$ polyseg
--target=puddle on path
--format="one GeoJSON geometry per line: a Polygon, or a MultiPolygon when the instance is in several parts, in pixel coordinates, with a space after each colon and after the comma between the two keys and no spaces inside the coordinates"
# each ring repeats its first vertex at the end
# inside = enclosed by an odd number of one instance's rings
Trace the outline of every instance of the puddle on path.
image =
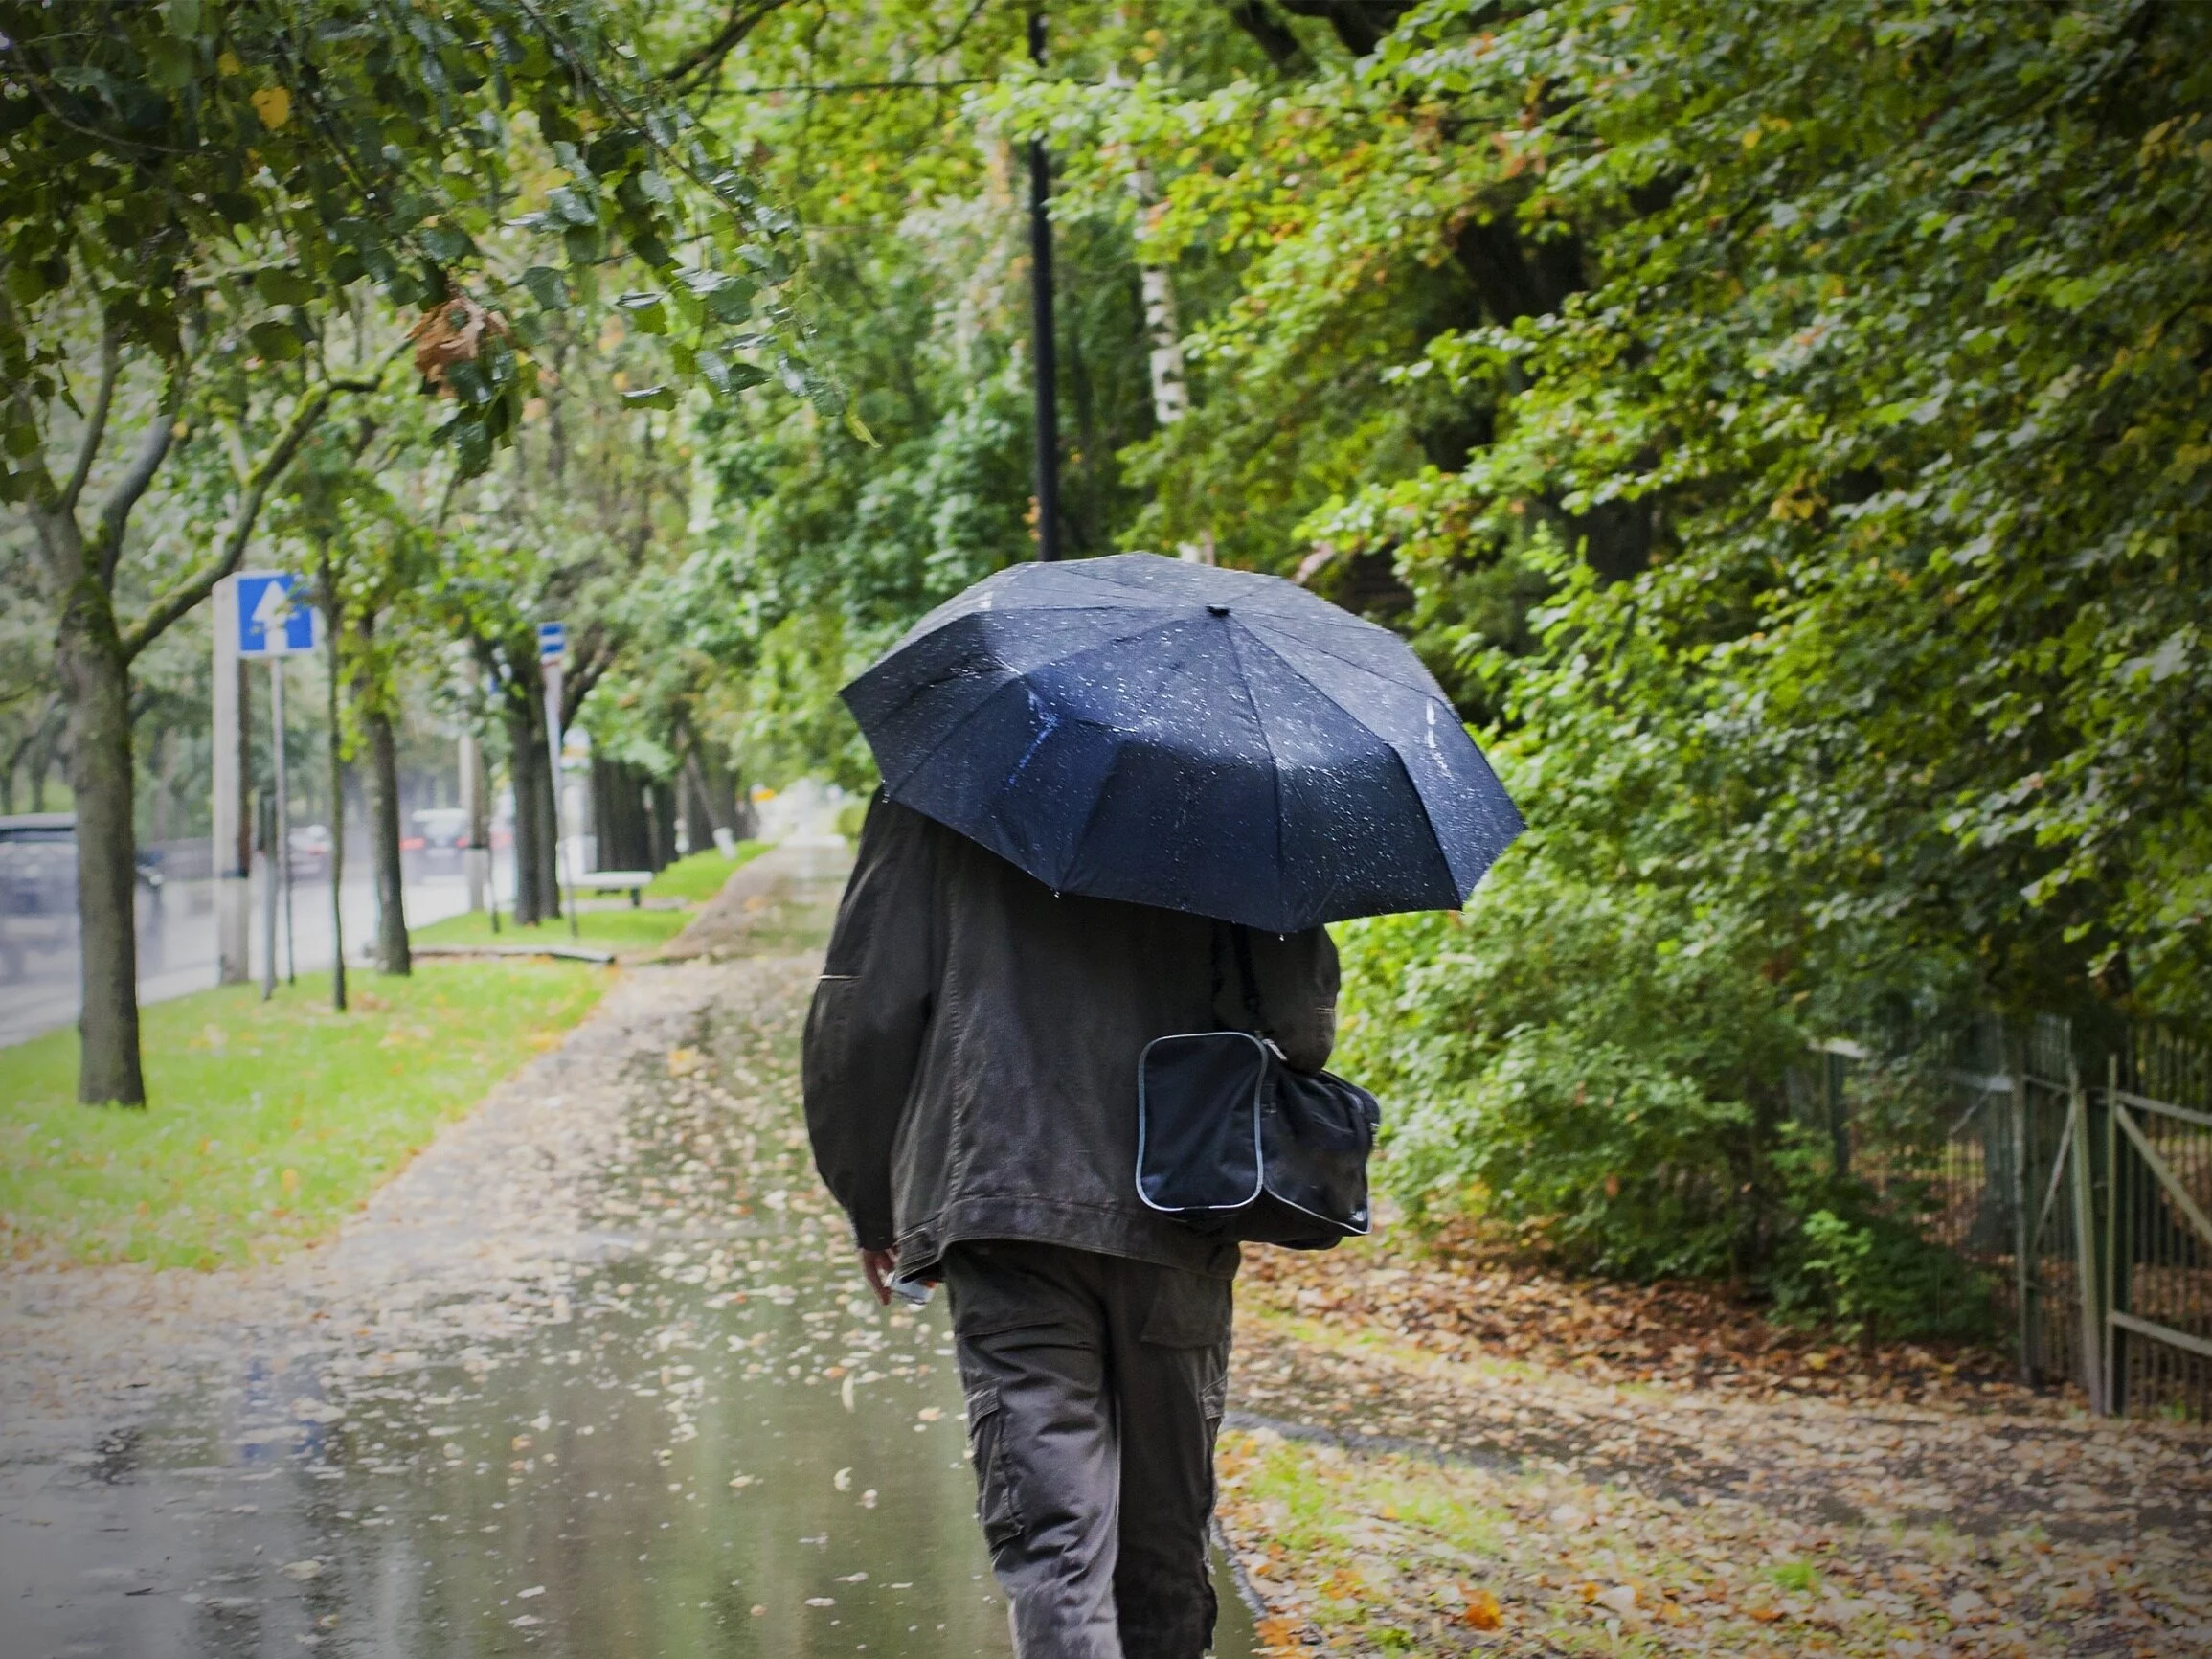
{"type": "MultiPolygon", "coordinates": [[[[408,1349],[410,1312],[396,1307],[342,1345],[280,1364],[246,1360],[229,1380],[65,1456],[0,1466],[0,1656],[336,1655],[399,1659],[535,1653],[603,1659],[746,1655],[1008,1655],[1005,1615],[976,1529],[959,1389],[940,1299],[921,1312],[878,1310],[852,1272],[844,1224],[811,1174],[790,1090],[802,989],[776,1009],[721,1011],[674,1057],[657,1049],[630,1062],[638,1096],[598,1204],[606,1255],[538,1293],[534,1323],[508,1339],[408,1349]]],[[[1220,1573],[1222,1656],[1253,1651],[1251,1617],[1220,1573]]]]}

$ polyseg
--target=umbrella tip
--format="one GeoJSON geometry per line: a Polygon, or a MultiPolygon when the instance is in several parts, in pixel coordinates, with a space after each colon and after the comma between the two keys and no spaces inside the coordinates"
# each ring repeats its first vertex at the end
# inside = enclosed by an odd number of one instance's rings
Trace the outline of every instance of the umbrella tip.
{"type": "Polygon", "coordinates": [[[1227,617],[1230,613],[1230,605],[1223,603],[1208,603],[1206,608],[1210,615],[1217,617],[1227,617]]]}

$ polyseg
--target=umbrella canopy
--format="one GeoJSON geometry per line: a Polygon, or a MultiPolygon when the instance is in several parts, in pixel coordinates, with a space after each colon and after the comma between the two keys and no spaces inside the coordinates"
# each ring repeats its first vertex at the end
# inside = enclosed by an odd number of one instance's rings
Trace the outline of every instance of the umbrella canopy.
{"type": "Polygon", "coordinates": [[[1136,553],[1086,560],[1008,567],[938,607],[842,693],[875,752],[889,796],[980,842],[1056,890],[1156,905],[1283,932],[1360,915],[1459,906],[1524,822],[1432,676],[1401,639],[1283,580],[1136,553]]]}

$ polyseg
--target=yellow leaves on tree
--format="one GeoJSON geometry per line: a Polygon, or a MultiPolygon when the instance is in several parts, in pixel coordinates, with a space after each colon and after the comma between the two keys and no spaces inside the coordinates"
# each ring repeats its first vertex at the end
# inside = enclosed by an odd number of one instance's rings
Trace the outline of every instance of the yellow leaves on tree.
{"type": "Polygon", "coordinates": [[[464,294],[457,294],[428,308],[408,334],[415,347],[414,364],[424,382],[443,396],[453,395],[445,375],[450,364],[475,361],[483,350],[487,334],[505,339],[512,337],[505,319],[464,294]]]}
{"type": "Polygon", "coordinates": [[[279,131],[288,124],[291,112],[292,97],[288,90],[281,86],[260,88],[250,95],[249,101],[266,130],[279,131]]]}

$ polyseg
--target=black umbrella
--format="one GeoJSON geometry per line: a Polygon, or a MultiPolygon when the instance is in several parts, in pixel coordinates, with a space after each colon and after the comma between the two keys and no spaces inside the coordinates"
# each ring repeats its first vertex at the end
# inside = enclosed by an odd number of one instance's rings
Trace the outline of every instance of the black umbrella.
{"type": "Polygon", "coordinates": [[[1432,676],[1401,639],[1281,579],[1127,553],[1090,560],[1009,567],[939,606],[842,693],[875,751],[888,795],[986,846],[1056,890],[1152,904],[1285,932],[1353,916],[1459,906],[1524,822],[1432,676]]]}

